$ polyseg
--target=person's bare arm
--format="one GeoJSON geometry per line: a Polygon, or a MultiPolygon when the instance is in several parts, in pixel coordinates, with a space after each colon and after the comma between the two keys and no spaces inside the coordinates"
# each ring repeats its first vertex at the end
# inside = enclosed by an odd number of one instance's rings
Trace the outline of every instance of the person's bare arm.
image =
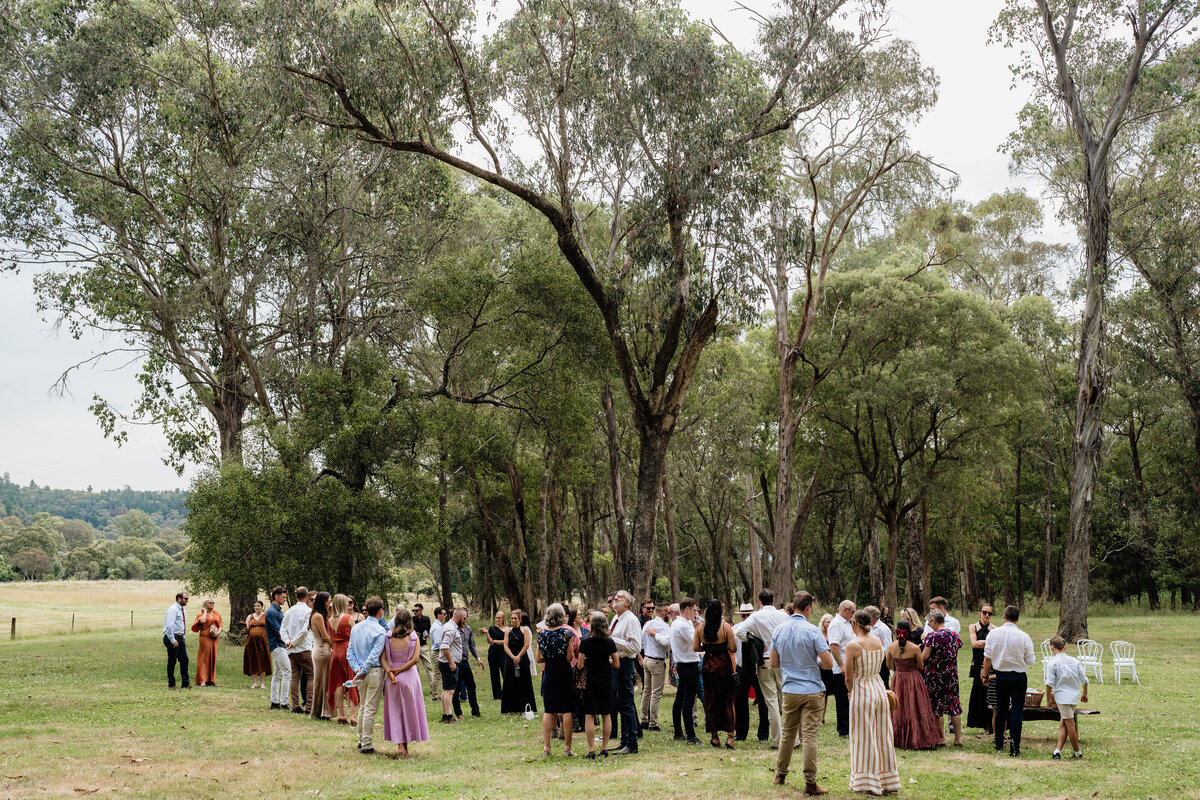
{"type": "MultiPolygon", "coordinates": [[[[780,661],[778,653],[774,650],[772,650],[769,659],[769,665],[771,669],[780,669],[780,661]]],[[[827,651],[820,654],[823,656],[827,656],[827,651]]]]}
{"type": "Polygon", "coordinates": [[[724,622],[723,627],[725,631],[728,648],[728,652],[732,654],[736,654],[737,647],[736,640],[732,630],[732,626],[724,622]]]}
{"type": "Polygon", "coordinates": [[[836,643],[830,643],[829,645],[831,657],[835,664],[845,671],[845,668],[843,662],[843,655],[840,646],[836,643]]]}
{"type": "Polygon", "coordinates": [[[821,652],[818,656],[818,662],[821,668],[827,670],[832,670],[833,666],[833,658],[829,650],[821,652]]]}
{"type": "Polygon", "coordinates": [[[846,651],[845,662],[843,669],[844,679],[848,694],[852,689],[854,680],[853,676],[854,664],[861,650],[857,643],[852,642],[847,645],[846,651]]]}
{"type": "Polygon", "coordinates": [[[990,657],[985,657],[981,669],[981,682],[986,686],[988,686],[990,681],[990,673],[992,665],[990,657]]]}

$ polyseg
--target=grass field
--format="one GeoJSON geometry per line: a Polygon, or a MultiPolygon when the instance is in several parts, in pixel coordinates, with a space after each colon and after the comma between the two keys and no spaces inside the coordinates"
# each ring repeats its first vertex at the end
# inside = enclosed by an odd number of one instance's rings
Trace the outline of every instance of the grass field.
{"type": "MultiPolygon", "coordinates": [[[[4,617],[57,613],[76,600],[135,612],[135,630],[78,631],[72,636],[35,636],[0,642],[0,797],[241,798],[323,797],[344,798],[623,798],[801,798],[800,790],[770,786],[775,755],[763,745],[743,742],[736,752],[672,743],[669,733],[647,733],[639,755],[600,762],[541,757],[539,724],[501,715],[477,669],[484,716],[449,728],[435,724],[441,710],[429,704],[432,742],[413,746],[415,758],[404,761],[381,754],[362,756],[355,751],[353,729],[268,710],[267,692],[250,689],[241,674],[241,649],[221,643],[215,688],[167,692],[159,622],[138,626],[139,609],[161,615],[163,587],[140,599],[134,588],[104,583],[78,585],[98,590],[71,599],[61,591],[39,595],[35,584],[2,587],[0,610],[4,617]],[[17,599],[22,614],[9,613],[17,599]]],[[[1119,637],[1137,643],[1143,686],[1092,684],[1090,705],[1103,713],[1081,723],[1086,758],[1080,762],[1048,760],[1057,726],[1050,722],[1027,722],[1022,759],[999,756],[979,731],[972,732],[964,749],[899,754],[903,796],[927,798],[1200,798],[1200,728],[1195,724],[1200,653],[1194,634],[1195,616],[1094,619],[1092,636],[1104,644],[1119,637]]],[[[847,796],[848,753],[829,725],[821,729],[819,781],[837,796],[847,796]]],[[[1028,628],[1036,641],[1051,635],[1052,621],[1034,618],[1028,628]]],[[[964,705],[969,687],[963,655],[964,705]]],[[[670,696],[663,705],[668,729],[670,696]]],[[[188,647],[195,658],[194,634],[188,647]]]]}

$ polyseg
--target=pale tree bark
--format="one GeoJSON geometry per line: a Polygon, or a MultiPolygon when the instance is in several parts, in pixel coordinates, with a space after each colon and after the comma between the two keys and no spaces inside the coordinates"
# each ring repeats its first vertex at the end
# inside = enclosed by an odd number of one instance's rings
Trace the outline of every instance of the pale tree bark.
{"type": "Polygon", "coordinates": [[[756,527],[753,523],[754,491],[754,482],[753,477],[748,471],[745,476],[747,530],[749,549],[750,579],[748,588],[750,592],[752,601],[757,598],[763,587],[761,566],[759,541],[756,527]]]}
{"type": "Polygon", "coordinates": [[[1048,0],[1036,0],[1045,38],[1054,62],[1056,95],[1064,105],[1083,158],[1085,253],[1085,291],[1076,379],[1076,396],[1072,446],[1072,473],[1069,485],[1069,517],[1064,562],[1058,634],[1071,641],[1087,637],[1091,534],[1090,522],[1103,442],[1103,413],[1109,380],[1105,358],[1104,302],[1109,276],[1109,245],[1111,202],[1109,159],[1111,148],[1133,98],[1144,65],[1156,57],[1166,43],[1154,40],[1160,28],[1176,10],[1176,0],[1159,3],[1139,0],[1127,12],[1133,31],[1133,45],[1119,85],[1106,109],[1097,109],[1103,118],[1096,125],[1086,104],[1086,94],[1098,88],[1078,85],[1081,78],[1068,64],[1080,2],[1069,2],[1061,19],[1049,8],[1048,0]]]}
{"type": "Polygon", "coordinates": [[[671,602],[677,602],[681,598],[678,569],[678,555],[676,533],[674,522],[674,508],[671,501],[669,473],[664,470],[664,476],[662,486],[662,499],[668,556],[668,576],[670,584],[671,602]]]}

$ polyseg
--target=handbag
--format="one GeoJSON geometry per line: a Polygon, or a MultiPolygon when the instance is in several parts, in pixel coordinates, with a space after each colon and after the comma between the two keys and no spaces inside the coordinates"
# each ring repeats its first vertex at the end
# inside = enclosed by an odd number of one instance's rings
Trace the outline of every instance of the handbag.
{"type": "Polygon", "coordinates": [[[530,704],[527,704],[523,713],[524,719],[528,721],[532,721],[536,719],[536,712],[534,712],[530,704]]]}
{"type": "Polygon", "coordinates": [[[899,702],[897,693],[889,689],[886,692],[890,711],[894,712],[898,707],[899,702]]]}
{"type": "Polygon", "coordinates": [[[209,633],[211,637],[215,639],[219,637],[222,632],[220,626],[214,625],[209,628],[209,633]]]}

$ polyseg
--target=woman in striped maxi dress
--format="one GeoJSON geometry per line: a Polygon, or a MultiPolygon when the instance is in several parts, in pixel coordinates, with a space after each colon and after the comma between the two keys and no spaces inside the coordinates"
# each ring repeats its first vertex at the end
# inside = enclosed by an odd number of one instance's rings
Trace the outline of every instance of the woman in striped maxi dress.
{"type": "Polygon", "coordinates": [[[850,790],[874,795],[896,794],[900,788],[893,738],[890,708],[885,688],[879,674],[884,655],[883,643],[869,633],[872,623],[870,615],[861,610],[856,612],[852,620],[856,640],[847,645],[844,670],[850,706],[849,735],[851,767],[850,790]]]}

